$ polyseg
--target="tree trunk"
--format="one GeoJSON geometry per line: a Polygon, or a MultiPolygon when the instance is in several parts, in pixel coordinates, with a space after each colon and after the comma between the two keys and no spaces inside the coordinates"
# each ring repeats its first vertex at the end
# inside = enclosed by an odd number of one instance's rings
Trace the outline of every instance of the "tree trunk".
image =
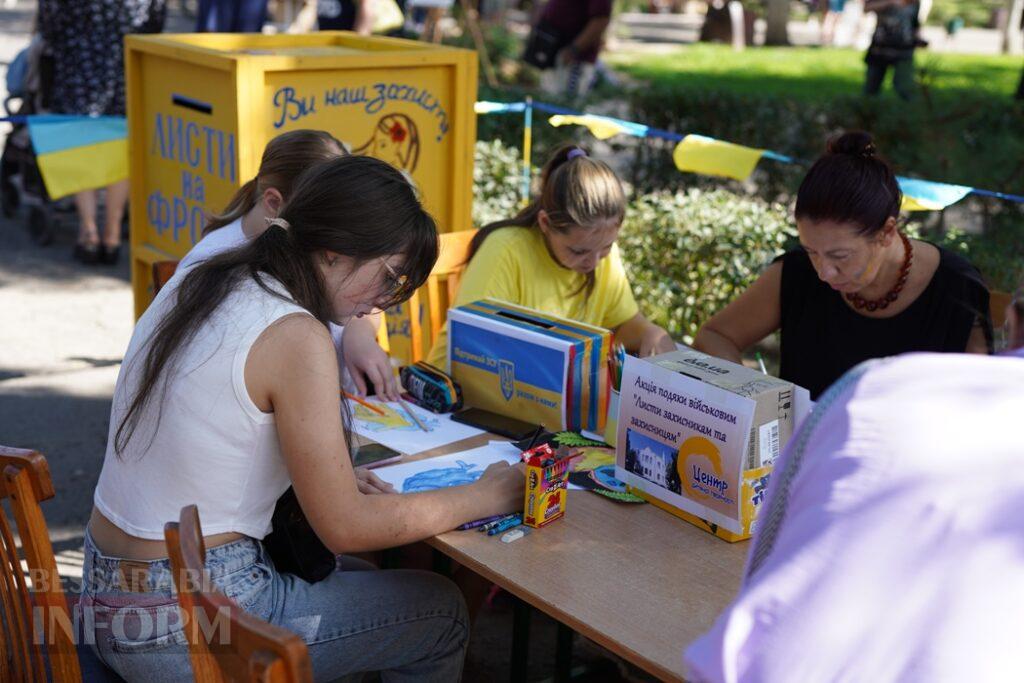
{"type": "Polygon", "coordinates": [[[1007,54],[1020,52],[1024,40],[1024,36],[1022,36],[1022,13],[1024,13],[1024,0],[1008,0],[1008,15],[1006,24],[1003,28],[1002,45],[1002,52],[1007,54]]]}
{"type": "Polygon", "coordinates": [[[765,45],[789,45],[787,26],[790,13],[790,0],[768,0],[766,14],[766,28],[765,45]]]}

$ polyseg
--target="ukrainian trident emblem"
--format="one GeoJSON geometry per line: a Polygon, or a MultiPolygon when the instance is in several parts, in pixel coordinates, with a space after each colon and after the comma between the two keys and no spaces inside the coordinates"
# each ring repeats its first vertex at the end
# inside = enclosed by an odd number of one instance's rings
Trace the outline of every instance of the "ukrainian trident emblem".
{"type": "Polygon", "coordinates": [[[510,401],[513,397],[515,384],[514,369],[514,365],[511,361],[499,360],[499,375],[502,394],[506,401],[510,401]]]}

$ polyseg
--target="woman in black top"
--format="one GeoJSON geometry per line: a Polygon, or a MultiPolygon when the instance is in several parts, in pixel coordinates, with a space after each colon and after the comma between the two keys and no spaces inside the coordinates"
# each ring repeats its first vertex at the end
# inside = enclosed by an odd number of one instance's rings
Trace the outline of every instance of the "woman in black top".
{"type": "Polygon", "coordinates": [[[891,167],[877,156],[869,134],[853,131],[830,141],[827,152],[811,168],[798,190],[795,214],[801,247],[776,259],[747,291],[708,321],[696,335],[695,348],[739,363],[742,351],[781,328],[781,377],[805,387],[814,399],[847,370],[865,360],[914,351],[990,353],[992,336],[988,292],[977,270],[963,258],[927,242],[911,240],[897,229],[902,195],[891,167]]]}

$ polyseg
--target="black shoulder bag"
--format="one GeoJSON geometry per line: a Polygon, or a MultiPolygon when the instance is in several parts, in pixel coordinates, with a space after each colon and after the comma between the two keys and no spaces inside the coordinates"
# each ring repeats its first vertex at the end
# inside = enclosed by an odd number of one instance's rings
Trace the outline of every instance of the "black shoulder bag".
{"type": "Polygon", "coordinates": [[[335,569],[336,561],[334,554],[322,543],[312,528],[302,510],[293,488],[289,487],[283,495],[278,499],[272,519],[272,530],[263,542],[276,568],[280,572],[292,574],[310,583],[315,583],[325,578],[335,569]]]}

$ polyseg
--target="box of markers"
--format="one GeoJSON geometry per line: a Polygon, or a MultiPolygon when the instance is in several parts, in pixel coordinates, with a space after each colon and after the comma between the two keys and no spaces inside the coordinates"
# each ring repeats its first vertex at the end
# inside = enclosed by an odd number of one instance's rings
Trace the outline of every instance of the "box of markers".
{"type": "Polygon", "coordinates": [[[568,450],[563,447],[557,451],[546,444],[524,452],[522,458],[526,465],[526,485],[524,502],[523,525],[535,528],[540,528],[562,517],[565,513],[567,500],[567,481],[572,458],[568,456],[568,450]]]}

